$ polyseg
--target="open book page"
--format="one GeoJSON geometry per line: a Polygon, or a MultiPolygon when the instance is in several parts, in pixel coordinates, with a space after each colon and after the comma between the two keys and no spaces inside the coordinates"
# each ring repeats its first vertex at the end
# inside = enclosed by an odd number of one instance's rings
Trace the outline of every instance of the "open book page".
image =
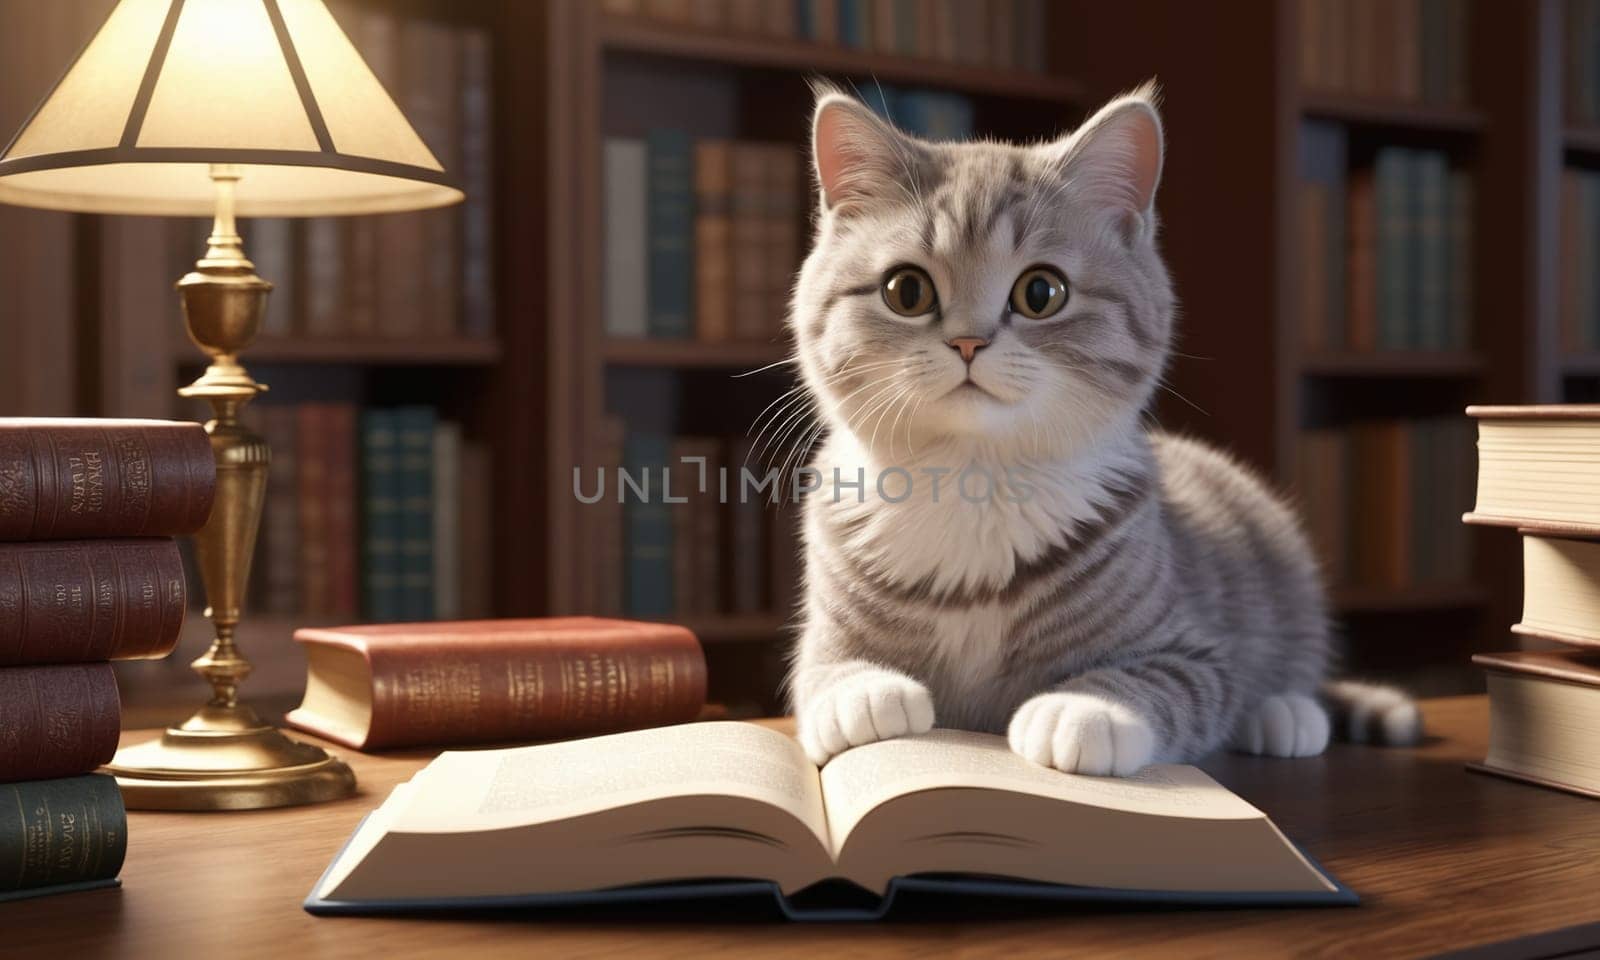
{"type": "Polygon", "coordinates": [[[706,795],[743,797],[778,807],[806,826],[825,847],[828,836],[817,772],[793,738],[755,725],[735,721],[686,724],[560,743],[500,750],[454,751],[441,754],[418,779],[416,795],[388,827],[392,832],[447,833],[488,830],[545,823],[668,798],[706,795]]]}
{"type": "Polygon", "coordinates": [[[942,788],[967,788],[1007,791],[1131,813],[1191,819],[1262,819],[1261,812],[1192,766],[1153,765],[1130,778],[1103,778],[1068,775],[1030,763],[1013,752],[1001,736],[943,729],[916,737],[892,739],[854,748],[832,759],[820,775],[835,857],[862,816],[886,801],[909,793],[942,788]]]}

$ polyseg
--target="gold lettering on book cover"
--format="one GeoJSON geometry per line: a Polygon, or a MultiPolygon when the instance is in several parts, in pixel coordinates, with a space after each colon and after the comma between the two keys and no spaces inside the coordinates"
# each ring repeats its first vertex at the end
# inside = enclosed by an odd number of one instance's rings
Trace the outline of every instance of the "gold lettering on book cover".
{"type": "Polygon", "coordinates": [[[506,663],[506,687],[509,713],[514,716],[540,716],[545,692],[544,663],[538,659],[525,660],[512,660],[506,663]]]}
{"type": "Polygon", "coordinates": [[[119,437],[114,442],[122,475],[122,493],[125,507],[131,510],[143,510],[150,493],[152,467],[142,442],[131,437],[119,437]]]}
{"type": "Polygon", "coordinates": [[[406,725],[415,729],[431,729],[452,733],[470,731],[478,718],[481,700],[481,672],[478,664],[441,662],[417,667],[404,671],[395,687],[400,698],[399,711],[406,725]]]}
{"type": "Polygon", "coordinates": [[[69,512],[76,514],[102,512],[104,505],[104,468],[102,455],[96,451],[86,451],[79,455],[69,455],[67,459],[68,470],[71,484],[71,494],[69,502],[69,512]]]}

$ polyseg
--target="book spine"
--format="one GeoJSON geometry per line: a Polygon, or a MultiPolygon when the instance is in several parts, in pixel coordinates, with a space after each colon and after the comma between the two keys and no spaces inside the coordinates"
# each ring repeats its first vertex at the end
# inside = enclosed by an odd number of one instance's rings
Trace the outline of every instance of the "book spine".
{"type": "Polygon", "coordinates": [[[36,421],[21,427],[0,420],[0,541],[75,539],[89,537],[130,537],[187,534],[198,530],[209,516],[214,495],[215,464],[209,440],[199,424],[120,423],[113,421],[36,421]]]}
{"type": "Polygon", "coordinates": [[[764,152],[760,145],[752,143],[735,143],[732,148],[731,162],[732,174],[732,322],[734,335],[741,340],[764,340],[769,334],[769,326],[765,319],[769,304],[770,281],[765,206],[767,198],[767,174],[764,152]]]}
{"type": "Polygon", "coordinates": [[[649,190],[647,205],[649,248],[648,300],[649,304],[648,329],[650,336],[664,338],[688,338],[693,332],[693,282],[695,276],[693,242],[693,193],[692,146],[688,135],[680,130],[658,129],[650,132],[648,139],[649,190]]]}
{"type": "Polygon", "coordinates": [[[696,331],[698,339],[704,342],[716,342],[730,339],[732,335],[732,302],[731,190],[730,145],[726,140],[702,140],[695,145],[696,207],[695,211],[696,331]]]}
{"type": "Polygon", "coordinates": [[[713,438],[703,438],[695,441],[693,453],[705,461],[703,468],[705,485],[703,489],[697,484],[691,493],[694,524],[694,576],[696,585],[695,598],[698,610],[711,615],[722,611],[724,604],[724,587],[723,560],[727,555],[723,539],[723,520],[725,509],[719,498],[718,476],[722,466],[721,443],[713,438]]]}
{"type": "Polygon", "coordinates": [[[1348,346],[1357,351],[1373,351],[1377,344],[1376,194],[1373,170],[1363,169],[1355,172],[1350,180],[1347,201],[1348,274],[1346,304],[1347,315],[1346,328],[1348,346]]]}
{"type": "Polygon", "coordinates": [[[869,0],[838,0],[838,20],[839,42],[842,46],[853,49],[869,49],[871,45],[867,24],[869,0]]]}
{"type": "Polygon", "coordinates": [[[1377,199],[1377,277],[1378,283],[1377,328],[1377,344],[1380,349],[1391,350],[1403,348],[1407,344],[1408,308],[1408,235],[1407,182],[1408,152],[1400,148],[1386,148],[1379,151],[1375,163],[1375,187],[1377,199]]]}
{"type": "Polygon", "coordinates": [[[698,612],[700,587],[697,576],[696,559],[698,548],[696,529],[696,515],[700,499],[694,492],[696,465],[685,461],[696,454],[693,439],[680,437],[672,439],[667,470],[670,485],[664,492],[675,498],[685,498],[687,502],[666,505],[671,525],[671,563],[673,591],[673,613],[680,616],[698,612]]]}
{"type": "Polygon", "coordinates": [[[460,31],[458,58],[461,70],[461,172],[466,195],[461,213],[462,249],[461,278],[462,289],[461,332],[467,337],[484,338],[494,335],[496,306],[494,277],[493,108],[493,44],[487,30],[467,29],[460,31]]]}
{"type": "Polygon", "coordinates": [[[89,662],[113,659],[146,659],[166,656],[176,644],[186,608],[185,580],[178,546],[172,539],[147,539],[64,541],[0,544],[0,666],[89,662]]]}
{"type": "Polygon", "coordinates": [[[1464,170],[1449,170],[1447,174],[1447,191],[1451,223],[1449,265],[1450,286],[1448,294],[1450,304],[1448,312],[1452,340],[1458,347],[1467,348],[1474,344],[1475,284],[1474,248],[1475,223],[1474,182],[1470,173],[1464,170]]]}
{"type": "Polygon", "coordinates": [[[259,276],[273,284],[260,330],[262,337],[287,337],[295,332],[294,319],[297,315],[293,223],[285,219],[258,219],[249,224],[250,237],[246,248],[259,276]]]}
{"type": "Polygon", "coordinates": [[[334,337],[346,332],[343,314],[342,292],[344,288],[346,268],[343,262],[344,245],[341,238],[341,221],[329,218],[316,218],[305,221],[303,260],[299,276],[304,279],[305,295],[304,332],[310,337],[334,337]]]}
{"type": "Polygon", "coordinates": [[[727,510],[731,511],[731,535],[729,539],[729,609],[735,614],[755,614],[770,608],[766,596],[769,558],[766,546],[765,501],[760,493],[745,495],[741,471],[748,466],[753,475],[759,473],[760,463],[750,437],[739,437],[730,444],[727,459],[727,510]]]}
{"type": "Polygon", "coordinates": [[[462,437],[460,424],[441,421],[435,426],[432,457],[433,475],[432,518],[433,533],[432,574],[434,615],[443,620],[461,619],[461,463],[462,437]]]}
{"type": "MultiPolygon", "coordinates": [[[[420,44],[426,55],[422,61],[410,60],[405,66],[410,102],[417,105],[406,114],[445,170],[460,170],[460,74],[454,28],[435,22],[408,21],[405,29],[421,28],[420,44]]],[[[424,331],[440,338],[454,337],[460,329],[459,307],[461,290],[459,264],[461,207],[455,205],[424,211],[421,216],[426,252],[424,259],[424,331]]]]}
{"type": "Polygon", "coordinates": [[[356,437],[356,409],[350,404],[334,404],[325,407],[322,431],[326,494],[324,504],[325,531],[323,536],[327,560],[327,594],[328,612],[339,617],[353,617],[359,613],[357,486],[355,457],[356,437]]]}
{"type": "Polygon", "coordinates": [[[301,612],[297,478],[296,412],[293,407],[268,407],[263,409],[264,433],[271,452],[268,479],[268,491],[263,518],[265,549],[265,585],[262,601],[263,610],[282,615],[297,615],[301,612]]]}
{"type": "Polygon", "coordinates": [[[461,614],[464,618],[479,619],[489,617],[493,611],[492,586],[494,523],[492,460],[489,448],[484,443],[463,442],[461,451],[459,512],[460,516],[461,565],[459,576],[461,599],[461,614]]]}
{"type": "Polygon", "coordinates": [[[440,650],[373,649],[370,654],[373,680],[372,722],[364,749],[382,749],[409,745],[507,741],[574,736],[691,721],[704,704],[706,679],[704,658],[698,642],[686,629],[624,643],[544,642],[522,646],[498,643],[491,647],[474,647],[469,637],[440,650]]]}
{"type": "Polygon", "coordinates": [[[1446,282],[1448,244],[1445,222],[1448,215],[1447,184],[1448,170],[1445,155],[1434,150],[1416,155],[1418,167],[1417,190],[1419,262],[1415,282],[1418,289],[1418,332],[1415,345],[1424,349],[1445,349],[1456,346],[1448,329],[1448,310],[1446,282]]]}
{"type": "Polygon", "coordinates": [[[411,622],[434,619],[432,576],[433,528],[433,440],[436,418],[433,408],[414,406],[397,409],[398,479],[400,494],[400,617],[411,622]]]}
{"type": "Polygon", "coordinates": [[[104,774],[0,785],[0,894],[113,878],[119,873],[126,853],[126,813],[115,779],[104,774]]]}
{"type": "Polygon", "coordinates": [[[643,141],[617,138],[605,141],[603,158],[605,259],[607,281],[603,291],[604,331],[609,337],[642,337],[648,335],[650,264],[648,214],[648,170],[647,147],[643,141]]]}
{"type": "Polygon", "coordinates": [[[1302,240],[1301,305],[1302,344],[1309,350],[1327,349],[1330,341],[1327,312],[1329,307],[1322,271],[1326,268],[1327,258],[1323,245],[1327,239],[1328,194],[1323,184],[1305,181],[1300,187],[1300,232],[1302,240]]]}
{"type": "Polygon", "coordinates": [[[363,508],[363,600],[366,617],[378,623],[400,620],[399,591],[400,492],[398,486],[398,451],[397,430],[392,410],[370,409],[362,412],[363,508]]]}
{"type": "Polygon", "coordinates": [[[765,333],[767,340],[779,340],[784,334],[784,323],[793,284],[800,265],[800,230],[799,221],[801,180],[799,156],[791,146],[777,143],[767,151],[767,161],[769,168],[766,230],[768,268],[767,321],[765,333]]]}
{"type": "Polygon", "coordinates": [[[299,535],[303,613],[311,615],[325,615],[331,612],[331,599],[328,515],[329,511],[327,474],[326,405],[306,403],[297,407],[297,497],[299,508],[299,535]]]}
{"type": "Polygon", "coordinates": [[[111,666],[105,663],[0,668],[0,781],[45,780],[90,772],[111,759],[116,749],[120,727],[118,690],[111,666]]]}
{"type": "Polygon", "coordinates": [[[659,433],[629,433],[624,442],[624,474],[637,485],[637,490],[621,485],[617,494],[622,498],[627,555],[625,582],[626,609],[629,615],[642,618],[670,616],[674,604],[672,520],[662,496],[662,481],[669,454],[668,439],[659,433]]]}
{"type": "Polygon", "coordinates": [[[619,417],[608,417],[604,422],[598,440],[595,463],[612,482],[606,489],[606,495],[593,507],[597,511],[596,532],[599,546],[595,553],[596,564],[595,577],[598,611],[608,615],[622,615],[626,610],[623,590],[625,565],[627,556],[624,533],[623,508],[615,484],[619,483],[617,472],[624,464],[625,422],[619,417]]]}

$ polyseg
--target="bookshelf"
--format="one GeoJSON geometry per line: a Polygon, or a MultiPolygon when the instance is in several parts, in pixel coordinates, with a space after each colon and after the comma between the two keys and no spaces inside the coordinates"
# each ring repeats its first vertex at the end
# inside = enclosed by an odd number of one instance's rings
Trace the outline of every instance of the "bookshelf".
{"type": "MultiPolygon", "coordinates": [[[[595,4],[563,0],[546,5],[542,29],[563,40],[551,49],[545,83],[564,94],[550,103],[550,138],[543,159],[547,247],[543,274],[552,279],[542,311],[552,319],[547,349],[553,357],[544,394],[548,414],[546,516],[552,561],[546,569],[545,592],[553,613],[596,609],[615,597],[616,560],[602,556],[609,522],[573,502],[572,467],[616,464],[599,439],[620,419],[625,430],[725,437],[733,444],[759,429],[757,414],[794,384],[785,336],[778,331],[720,342],[607,333],[604,155],[608,139],[646,139],[657,127],[678,128],[700,140],[757,141],[778,146],[800,164],[791,231],[802,255],[806,220],[813,205],[805,166],[811,78],[823,77],[866,92],[881,85],[959,95],[969,101],[975,130],[1007,137],[1038,137],[1078,120],[1085,105],[1081,83],[1058,73],[866,49],[733,29],[713,30],[649,16],[648,4],[595,4]]],[[[795,595],[797,506],[767,506],[769,538],[761,562],[772,566],[768,603],[760,611],[673,613],[701,636],[710,660],[713,694],[740,706],[776,707],[795,595]]],[[[725,526],[733,508],[721,508],[725,526]]]]}

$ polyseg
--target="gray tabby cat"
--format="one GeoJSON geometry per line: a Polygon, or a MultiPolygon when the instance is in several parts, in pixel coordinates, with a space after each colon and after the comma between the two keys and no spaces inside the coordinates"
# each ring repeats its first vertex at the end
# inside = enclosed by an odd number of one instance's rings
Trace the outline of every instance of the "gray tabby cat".
{"type": "Polygon", "coordinates": [[[1072,773],[1130,775],[1151,761],[1190,761],[1224,744],[1253,753],[1290,757],[1319,754],[1330,736],[1326,703],[1345,713],[1351,739],[1414,742],[1421,725],[1416,705],[1395,690],[1324,682],[1333,651],[1318,570],[1294,515],[1243,467],[1199,442],[1145,430],[1143,416],[1168,360],[1176,307],[1171,282],[1156,246],[1155,196],[1165,149],[1152,86],[1113,100],[1071,136],[1036,145],[929,143],[905,136],[848,95],[822,89],[813,120],[813,160],[822,195],[814,247],[802,269],[792,307],[800,369],[828,433],[812,465],[825,481],[805,506],[806,582],[802,629],[790,681],[801,742],[818,764],[852,746],[943,726],[1007,733],[1013,749],[1030,760],[1072,773]]]}

